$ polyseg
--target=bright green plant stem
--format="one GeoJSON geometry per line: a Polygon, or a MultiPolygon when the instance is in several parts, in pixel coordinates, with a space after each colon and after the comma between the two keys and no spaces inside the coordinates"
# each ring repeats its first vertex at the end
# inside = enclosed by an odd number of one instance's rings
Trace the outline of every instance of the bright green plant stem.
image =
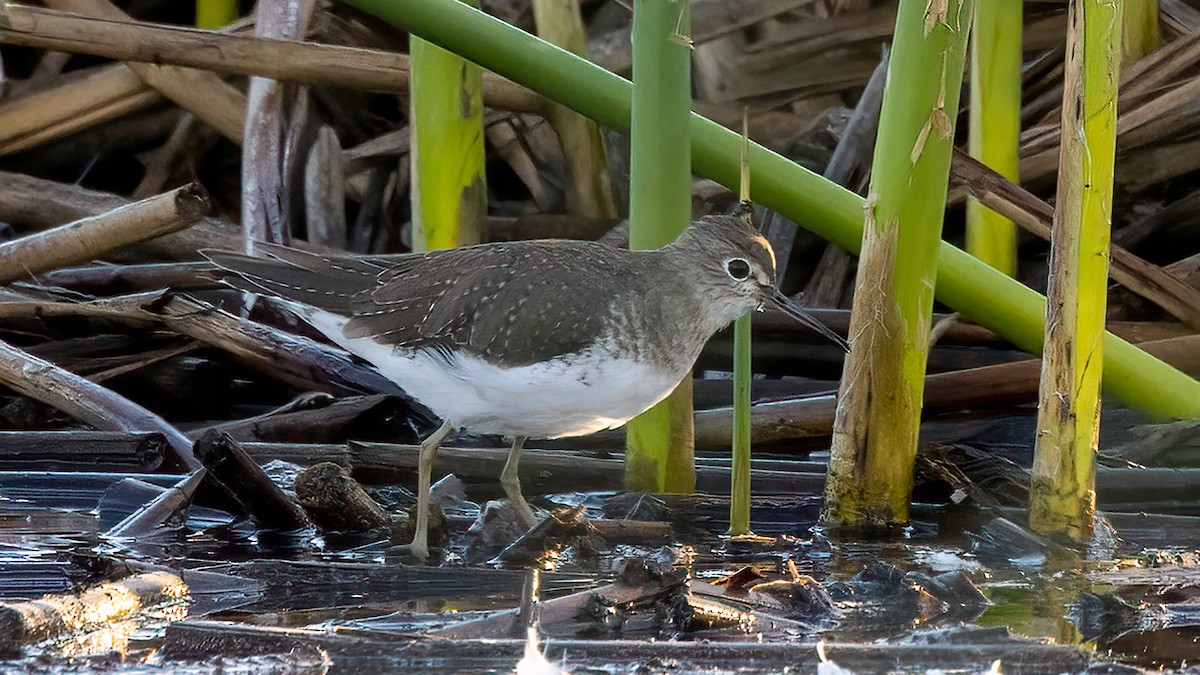
{"type": "Polygon", "coordinates": [[[728,534],[735,537],[753,534],[750,525],[751,497],[751,386],[752,382],[751,355],[752,340],[750,316],[743,316],[734,322],[734,368],[733,427],[731,469],[730,522],[728,534]]]}
{"type": "Polygon", "coordinates": [[[196,0],[196,6],[195,23],[198,28],[207,29],[216,29],[227,25],[239,17],[239,5],[238,0],[196,0]]]}
{"type": "MultiPolygon", "coordinates": [[[[751,436],[752,370],[752,346],[751,315],[747,314],[736,320],[734,325],[733,384],[733,422],[731,468],[730,523],[728,534],[734,537],[752,535],[750,524],[751,498],[751,472],[752,440],[751,436]]],[[[744,110],[742,132],[741,176],[739,183],[739,198],[744,208],[743,216],[748,223],[751,219],[748,123],[748,112],[744,110]]]]}
{"type": "MultiPolygon", "coordinates": [[[[974,157],[1014,182],[1018,182],[1021,108],[1022,26],[1022,2],[986,1],[977,3],[971,38],[969,152],[974,157]]],[[[968,200],[966,214],[966,251],[1011,277],[1016,273],[1017,230],[1013,222],[983,206],[973,198],[968,200]]]]}
{"type": "MultiPolygon", "coordinates": [[[[630,123],[631,84],[625,79],[454,0],[343,0],[454,51],[585,115],[610,128],[627,131],[630,123]]],[[[1045,297],[946,242],[940,244],[936,299],[1005,337],[1019,347],[1037,354],[1042,349],[1045,297]]],[[[863,198],[756,144],[750,144],[750,165],[755,177],[752,193],[754,200],[852,252],[859,251],[863,230],[863,198]]],[[[1200,383],[1118,337],[1105,334],[1105,389],[1131,406],[1157,418],[1200,418],[1200,383]]],[[[693,171],[735,189],[739,176],[740,135],[693,113],[690,126],[693,171]]]]}
{"type": "MultiPolygon", "coordinates": [[[[558,137],[569,172],[567,191],[568,210],[575,214],[599,218],[611,218],[617,216],[607,176],[605,154],[598,127],[592,120],[560,104],[551,104],[546,114],[558,137]]],[[[533,0],[532,6],[539,36],[579,56],[586,54],[586,39],[578,0],[533,0]]]]}
{"type": "MultiPolygon", "coordinates": [[[[630,185],[629,244],[632,249],[656,249],[671,243],[691,222],[691,168],[688,123],[691,112],[690,48],[688,34],[690,23],[689,0],[634,0],[633,35],[633,74],[630,185]]],[[[692,383],[690,375],[663,401],[628,423],[626,449],[626,488],[666,492],[690,492],[695,488],[692,383]]]]}
{"type": "Polygon", "coordinates": [[[411,40],[410,113],[412,180],[412,229],[414,250],[424,251],[476,244],[483,241],[487,206],[481,67],[443,48],[414,36],[411,40]]]}
{"type": "Polygon", "coordinates": [[[1123,26],[1121,37],[1123,48],[1123,63],[1132,64],[1159,48],[1161,41],[1159,24],[1160,0],[1123,0],[1121,11],[1123,15],[1123,26]]]}
{"type": "Polygon", "coordinates": [[[823,521],[837,526],[874,526],[907,522],[913,478],[938,257],[959,98],[974,0],[951,0],[938,4],[941,13],[930,17],[927,0],[900,0],[865,213],[865,229],[856,280],[849,334],[851,347],[843,372],[826,485],[823,521]]]}
{"type": "Polygon", "coordinates": [[[1099,430],[1101,373],[1104,357],[1104,331],[1117,115],[1117,86],[1120,63],[1120,4],[1107,0],[1071,0],[1069,12],[1062,113],[1062,139],[1048,286],[1048,304],[1035,454],[1030,490],[1030,522],[1034,530],[1084,540],[1090,538],[1094,512],[1095,457],[1099,430]]]}

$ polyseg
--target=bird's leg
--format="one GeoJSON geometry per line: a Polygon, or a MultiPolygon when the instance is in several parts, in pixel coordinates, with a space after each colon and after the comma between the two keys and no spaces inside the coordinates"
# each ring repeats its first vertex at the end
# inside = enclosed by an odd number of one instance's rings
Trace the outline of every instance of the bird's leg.
{"type": "Polygon", "coordinates": [[[518,435],[514,440],[500,479],[503,489],[517,511],[526,528],[532,528],[536,523],[532,510],[522,495],[518,472],[519,456],[526,438],[518,435]]]}
{"type": "Polygon", "coordinates": [[[453,430],[453,426],[447,421],[422,442],[419,449],[418,472],[417,511],[414,533],[414,538],[410,548],[413,555],[421,559],[426,559],[428,555],[428,530],[431,475],[434,458],[439,447],[444,438],[453,430]]]}

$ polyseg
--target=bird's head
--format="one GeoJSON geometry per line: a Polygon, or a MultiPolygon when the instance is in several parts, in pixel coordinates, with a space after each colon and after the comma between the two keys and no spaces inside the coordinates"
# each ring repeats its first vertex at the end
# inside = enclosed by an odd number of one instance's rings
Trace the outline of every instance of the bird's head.
{"type": "Polygon", "coordinates": [[[760,310],[772,306],[846,349],[846,341],[781,292],[777,288],[775,253],[769,242],[757,229],[737,216],[707,216],[693,223],[672,246],[693,253],[689,257],[698,267],[693,270],[702,291],[718,316],[718,321],[722,326],[751,310],[760,310]]]}

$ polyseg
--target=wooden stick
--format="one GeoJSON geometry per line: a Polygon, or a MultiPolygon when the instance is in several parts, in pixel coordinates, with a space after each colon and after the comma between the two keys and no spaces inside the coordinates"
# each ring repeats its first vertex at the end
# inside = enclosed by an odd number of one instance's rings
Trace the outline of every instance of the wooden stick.
{"type": "Polygon", "coordinates": [[[33,601],[0,603],[0,652],[7,654],[19,652],[21,645],[34,643],[133,616],[144,610],[157,606],[183,602],[189,590],[182,580],[173,574],[157,571],[134,576],[118,581],[100,584],[75,595],[49,595],[33,601]]]}
{"type": "Polygon", "coordinates": [[[140,293],[170,288],[175,291],[212,287],[217,284],[206,273],[214,272],[216,268],[210,262],[182,262],[118,265],[103,264],[61,269],[38,275],[38,284],[69,288],[95,295],[109,295],[127,293],[140,293]]]}
{"type": "MultiPolygon", "coordinates": [[[[241,92],[212,73],[150,64],[126,64],[143,82],[215,129],[235,143],[241,143],[243,119],[246,113],[246,99],[241,92]]],[[[129,16],[107,0],[47,0],[43,3],[52,8],[83,16],[92,16],[116,22],[129,21],[129,16]]]]}
{"type": "Polygon", "coordinates": [[[216,430],[212,430],[196,441],[195,454],[208,470],[210,477],[228,489],[231,494],[241,502],[260,527],[282,531],[294,531],[312,527],[312,523],[303,509],[278,486],[232,437],[216,430]]]}
{"type": "MultiPolygon", "coordinates": [[[[203,31],[184,27],[133,21],[118,22],[79,16],[13,3],[0,4],[0,42],[93,55],[117,60],[187,66],[226,74],[265,77],[281,81],[407,95],[410,63],[407,54],[286,40],[269,40],[248,36],[203,31]]],[[[542,113],[547,105],[544,97],[495,74],[484,72],[484,101],[490,107],[519,112],[542,113]]]]}
{"type": "MultiPolygon", "coordinates": [[[[0,220],[36,229],[47,229],[119,208],[133,202],[121,196],[16,173],[0,171],[0,220]]],[[[215,219],[207,219],[177,233],[144,242],[130,248],[129,254],[136,254],[137,262],[145,262],[146,258],[162,258],[176,260],[199,259],[198,249],[206,248],[238,249],[240,240],[236,226],[226,221],[215,219]]],[[[123,259],[126,252],[114,252],[113,258],[123,259]]],[[[0,135],[4,128],[0,123],[0,135]]]]}
{"type": "Polygon", "coordinates": [[[157,433],[104,432],[76,430],[66,431],[23,431],[0,431],[0,470],[103,471],[138,473],[154,472],[160,467],[168,447],[163,436],[157,433]]]}
{"type": "Polygon", "coordinates": [[[104,536],[113,539],[138,537],[155,533],[170,525],[174,519],[181,518],[191,504],[196,493],[206,477],[206,471],[200,468],[175,485],[169,488],[109,529],[104,536]]]}
{"type": "Polygon", "coordinates": [[[345,353],[305,337],[292,335],[220,310],[188,296],[172,296],[160,302],[141,301],[147,304],[145,316],[157,318],[170,329],[226,351],[237,361],[259,372],[307,391],[313,390],[341,394],[375,392],[403,395],[399,387],[372,369],[358,363],[345,353]]]}
{"type": "Polygon", "coordinates": [[[181,230],[197,222],[212,209],[206,194],[198,184],[193,183],[155,197],[130,204],[112,211],[9,242],[0,245],[0,285],[34,274],[95,259],[107,252],[129,244],[181,230]]]}
{"type": "Polygon", "coordinates": [[[90,70],[78,77],[68,77],[66,82],[0,103],[0,156],[23,151],[150,107],[164,100],[158,93],[148,89],[127,69],[119,65],[90,70]]]}
{"type": "Polygon", "coordinates": [[[154,413],[111,391],[4,342],[0,340],[0,383],[24,395],[52,406],[100,430],[134,432],[157,431],[166,438],[177,460],[190,472],[200,468],[200,464],[192,454],[191,442],[174,427],[154,413]]]}

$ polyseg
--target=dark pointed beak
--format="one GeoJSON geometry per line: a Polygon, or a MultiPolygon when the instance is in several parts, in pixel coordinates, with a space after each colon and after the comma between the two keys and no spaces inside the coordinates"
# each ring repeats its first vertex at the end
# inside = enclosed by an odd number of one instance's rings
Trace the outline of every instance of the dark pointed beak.
{"type": "Polygon", "coordinates": [[[770,296],[770,303],[788,316],[829,340],[849,353],[850,347],[846,340],[778,290],[774,290],[770,296]]]}

